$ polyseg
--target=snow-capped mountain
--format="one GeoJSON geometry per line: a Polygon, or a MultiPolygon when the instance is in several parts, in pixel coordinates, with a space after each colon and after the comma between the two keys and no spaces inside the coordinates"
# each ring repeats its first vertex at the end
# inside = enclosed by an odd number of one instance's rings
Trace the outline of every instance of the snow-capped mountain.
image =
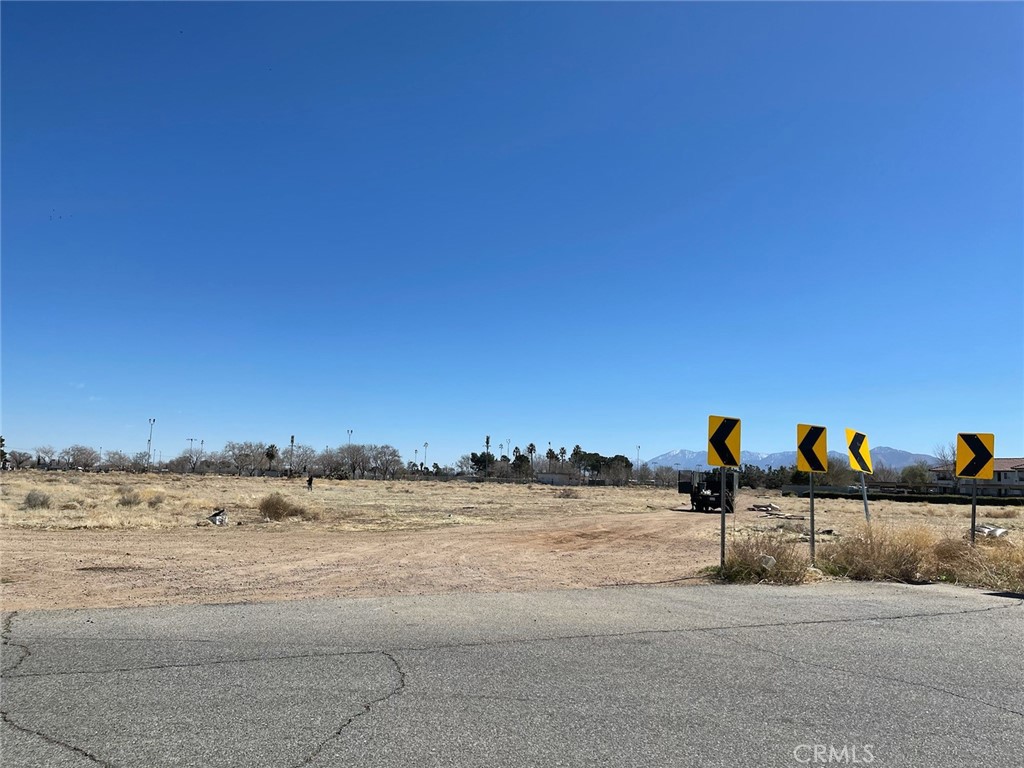
{"type": "MultiPolygon", "coordinates": [[[[938,459],[929,455],[912,453],[898,449],[884,446],[870,449],[872,461],[898,470],[919,462],[937,465],[938,459]]],[[[662,454],[646,461],[652,468],[664,466],[676,469],[695,469],[699,467],[708,467],[707,452],[681,449],[662,454]]],[[[791,466],[796,465],[796,451],[765,453],[746,451],[741,451],[740,458],[741,464],[750,464],[766,470],[770,467],[791,466]]],[[[847,454],[834,451],[828,451],[830,459],[836,461],[847,461],[847,454]]]]}

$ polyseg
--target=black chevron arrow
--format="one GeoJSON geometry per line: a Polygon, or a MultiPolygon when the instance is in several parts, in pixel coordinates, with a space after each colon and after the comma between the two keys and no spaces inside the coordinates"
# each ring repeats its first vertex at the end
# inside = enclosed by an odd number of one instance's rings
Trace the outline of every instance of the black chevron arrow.
{"type": "Polygon", "coordinates": [[[737,460],[727,445],[726,441],[738,425],[740,420],[725,418],[712,435],[709,440],[710,445],[713,447],[721,460],[723,465],[728,466],[738,466],[737,460]]]}
{"type": "Polygon", "coordinates": [[[977,434],[966,434],[961,434],[962,440],[972,452],[975,455],[959,474],[961,477],[976,477],[983,469],[988,462],[993,459],[993,455],[988,449],[977,434]]]}
{"type": "Polygon", "coordinates": [[[868,472],[871,470],[861,452],[861,449],[866,438],[866,434],[859,433],[855,433],[849,444],[849,450],[862,472],[868,472]]]}
{"type": "Polygon", "coordinates": [[[814,449],[816,444],[825,431],[825,427],[811,426],[804,437],[798,445],[798,449],[806,461],[812,472],[824,472],[826,468],[815,453],[814,449]]]}

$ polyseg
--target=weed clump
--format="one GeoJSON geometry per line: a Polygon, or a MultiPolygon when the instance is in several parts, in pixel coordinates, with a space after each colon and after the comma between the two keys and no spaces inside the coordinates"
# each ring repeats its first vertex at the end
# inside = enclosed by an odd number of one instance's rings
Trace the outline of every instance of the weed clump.
{"type": "Polygon", "coordinates": [[[300,517],[304,519],[313,519],[304,507],[291,502],[278,492],[274,492],[261,499],[258,506],[260,513],[269,521],[281,521],[288,517],[300,517]]]}
{"type": "Polygon", "coordinates": [[[936,538],[932,532],[922,528],[896,529],[878,525],[865,525],[857,533],[823,545],[818,552],[819,565],[824,571],[855,580],[873,580],[918,583],[935,579],[936,575],[934,553],[936,538]]]}
{"type": "Polygon", "coordinates": [[[50,509],[52,502],[50,495],[44,492],[36,490],[30,490],[26,496],[24,503],[27,509],[50,509]]]}
{"type": "Polygon", "coordinates": [[[117,506],[122,507],[132,507],[137,506],[142,503],[142,498],[139,492],[134,489],[126,487],[122,487],[119,492],[119,497],[117,502],[117,506]]]}
{"type": "Polygon", "coordinates": [[[781,584],[800,584],[806,579],[809,562],[801,543],[780,531],[754,533],[750,536],[733,541],[726,553],[725,566],[718,574],[727,582],[742,583],[766,581],[781,584]]]}

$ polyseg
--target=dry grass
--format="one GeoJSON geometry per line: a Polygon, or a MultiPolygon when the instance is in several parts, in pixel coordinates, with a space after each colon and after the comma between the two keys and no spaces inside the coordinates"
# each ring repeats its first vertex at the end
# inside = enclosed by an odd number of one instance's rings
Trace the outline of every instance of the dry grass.
{"type": "Polygon", "coordinates": [[[1024,548],[1019,541],[979,538],[976,546],[972,546],[966,536],[940,536],[935,531],[919,527],[900,529],[877,524],[870,526],[864,525],[857,533],[822,545],[818,551],[818,564],[828,572],[854,579],[908,582],[939,581],[1013,592],[1024,593],[1024,548]]]}
{"type": "Polygon", "coordinates": [[[765,581],[782,584],[798,584],[805,580],[809,563],[807,551],[798,538],[782,530],[770,531],[756,531],[742,537],[737,537],[727,549],[724,569],[719,574],[724,580],[732,582],[754,582],[765,581]],[[773,564],[768,558],[775,559],[773,564]]]}
{"type": "Polygon", "coordinates": [[[260,511],[260,501],[275,492],[289,504],[305,510],[300,516],[284,516],[282,522],[316,525],[330,531],[407,531],[539,519],[578,514],[637,514],[670,509],[681,502],[674,489],[575,488],[452,481],[340,481],[317,479],[310,493],[303,479],[154,474],[40,472],[30,470],[4,473],[0,487],[0,527],[54,530],[89,529],[168,529],[193,527],[221,507],[227,510],[231,524],[264,525],[268,517],[260,511]],[[52,502],[49,509],[24,510],[23,501],[26,493],[34,489],[47,493],[52,502]]]}
{"type": "Polygon", "coordinates": [[[863,525],[856,533],[822,545],[818,552],[819,563],[824,570],[856,580],[882,580],[912,583],[930,580],[933,574],[931,554],[938,538],[934,531],[921,527],[899,528],[877,523],[872,525],[863,525]]]}

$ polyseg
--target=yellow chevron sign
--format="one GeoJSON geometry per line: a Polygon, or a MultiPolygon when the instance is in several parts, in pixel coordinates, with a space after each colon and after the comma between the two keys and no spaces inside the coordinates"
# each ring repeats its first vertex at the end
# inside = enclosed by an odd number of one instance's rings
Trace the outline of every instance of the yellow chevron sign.
{"type": "Polygon", "coordinates": [[[827,471],[827,431],[825,427],[801,424],[797,424],[797,469],[806,472],[822,473],[827,471]]]}
{"type": "Polygon", "coordinates": [[[740,467],[740,445],[741,423],[739,419],[711,415],[709,419],[708,442],[708,465],[724,467],[740,467]]]}
{"type": "Polygon", "coordinates": [[[961,478],[992,479],[994,474],[994,434],[988,433],[961,433],[957,435],[956,452],[956,476],[961,478]]]}
{"type": "Polygon", "coordinates": [[[863,472],[869,475],[873,473],[872,465],[867,436],[864,434],[852,429],[845,429],[846,435],[850,465],[853,470],[863,472]]]}

